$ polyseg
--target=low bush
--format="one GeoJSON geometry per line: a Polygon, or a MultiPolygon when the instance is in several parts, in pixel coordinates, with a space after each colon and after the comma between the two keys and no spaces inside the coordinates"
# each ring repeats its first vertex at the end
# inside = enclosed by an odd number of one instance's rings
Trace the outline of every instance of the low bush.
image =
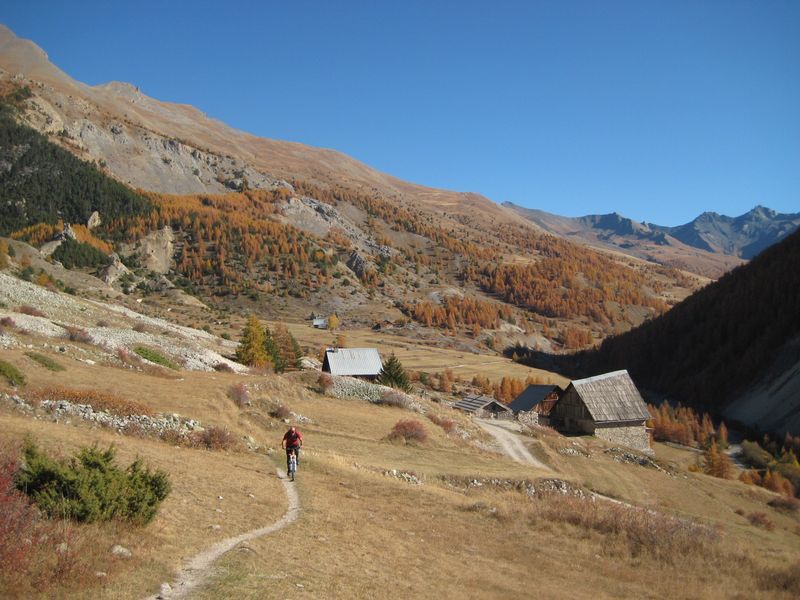
{"type": "Polygon", "coordinates": [[[741,455],[741,459],[747,464],[757,469],[765,469],[772,462],[773,457],[756,442],[744,440],[741,445],[742,450],[741,455]]]}
{"type": "Polygon", "coordinates": [[[180,370],[180,367],[174,362],[157,351],[147,347],[141,346],[136,346],[133,350],[138,356],[158,365],[174,370],[180,370]]]}
{"type": "Polygon", "coordinates": [[[228,391],[228,396],[240,409],[251,405],[251,400],[249,391],[244,383],[238,383],[230,387],[228,391]]]}
{"type": "Polygon", "coordinates": [[[428,434],[422,423],[416,420],[410,419],[401,419],[394,426],[388,437],[391,440],[402,440],[406,442],[426,442],[428,438],[428,434]]]}
{"type": "Polygon", "coordinates": [[[755,526],[764,528],[768,531],[774,530],[774,524],[764,512],[752,512],[747,515],[749,522],[755,526]]]}
{"type": "Polygon", "coordinates": [[[530,516],[535,520],[541,520],[549,523],[560,522],[603,534],[610,544],[614,538],[625,545],[628,554],[633,557],[648,554],[662,561],[670,563],[685,556],[706,556],[718,545],[720,537],[717,530],[690,520],[666,515],[655,511],[620,505],[604,501],[590,501],[577,497],[554,492],[538,495],[532,499],[530,516]]]}
{"type": "Polygon", "coordinates": [[[24,353],[27,356],[42,366],[51,371],[56,372],[64,371],[65,367],[49,357],[32,351],[24,353]]]}
{"type": "Polygon", "coordinates": [[[274,408],[270,410],[269,415],[273,418],[282,420],[290,418],[291,412],[289,408],[281,404],[277,404],[274,408]]]}
{"type": "Polygon", "coordinates": [[[40,310],[35,308],[28,305],[24,305],[17,307],[16,312],[17,312],[31,316],[42,317],[46,317],[46,314],[40,310]]]}
{"type": "Polygon", "coordinates": [[[106,320],[101,319],[97,321],[96,326],[98,327],[105,328],[110,326],[110,323],[106,320]]]}
{"type": "Polygon", "coordinates": [[[198,432],[192,432],[188,437],[189,445],[212,450],[231,450],[237,446],[237,442],[234,436],[226,429],[221,427],[213,426],[198,432]]]}
{"type": "Polygon", "coordinates": [[[3,317],[0,321],[0,327],[12,329],[16,328],[16,324],[12,318],[10,317],[3,317]]]}
{"type": "Polygon", "coordinates": [[[323,372],[319,376],[317,381],[319,393],[324,394],[328,394],[333,386],[333,380],[332,376],[328,373],[323,372]]]}
{"type": "Polygon", "coordinates": [[[148,327],[143,323],[136,323],[132,328],[132,330],[140,333],[144,333],[148,332],[148,327]]]}
{"type": "Polygon", "coordinates": [[[0,444],[0,566],[0,589],[3,597],[18,598],[31,597],[57,587],[61,593],[67,587],[85,579],[88,574],[96,571],[91,563],[97,559],[93,554],[92,541],[87,535],[76,532],[73,526],[67,522],[42,519],[28,497],[17,489],[15,482],[19,467],[19,448],[6,444],[0,444]]]}
{"type": "Polygon", "coordinates": [[[218,372],[231,373],[235,372],[233,368],[228,364],[223,362],[219,362],[214,365],[214,370],[218,372]]]}
{"type": "Polygon", "coordinates": [[[154,417],[154,412],[146,405],[111,394],[94,390],[85,390],[53,386],[33,390],[28,395],[28,399],[38,403],[47,400],[63,400],[75,404],[88,404],[95,410],[108,412],[120,416],[145,415],[154,417]]]}
{"type": "Polygon", "coordinates": [[[387,391],[380,396],[374,403],[376,404],[396,407],[405,409],[409,408],[410,403],[406,395],[398,391],[393,390],[391,391],[387,391]]]}
{"type": "Polygon", "coordinates": [[[115,451],[112,445],[106,450],[100,450],[95,446],[81,448],[70,460],[55,460],[39,450],[33,442],[28,441],[23,449],[24,464],[17,473],[16,482],[18,488],[28,495],[42,512],[52,517],[87,522],[113,520],[122,520],[137,524],[146,524],[154,517],[160,504],[170,492],[171,487],[167,474],[161,470],[152,471],[137,459],[124,470],[114,464],[115,451]]]}
{"type": "Polygon", "coordinates": [[[13,365],[0,359],[0,375],[6,379],[9,384],[15,387],[21,387],[25,385],[26,380],[23,373],[13,365]]]}
{"type": "Polygon", "coordinates": [[[441,417],[430,413],[427,415],[429,420],[443,429],[445,433],[450,434],[454,432],[457,428],[457,423],[455,420],[445,417],[441,417]]]}
{"type": "Polygon", "coordinates": [[[93,341],[91,335],[84,329],[79,327],[71,326],[64,326],[66,336],[70,341],[90,344],[93,341]]]}
{"type": "Polygon", "coordinates": [[[787,496],[782,496],[768,501],[768,505],[773,508],[786,512],[797,512],[800,507],[800,501],[793,497],[787,496]]]}
{"type": "Polygon", "coordinates": [[[768,569],[759,573],[759,583],[761,588],[765,590],[783,592],[789,597],[800,598],[800,562],[797,562],[792,565],[784,569],[768,569]]]}

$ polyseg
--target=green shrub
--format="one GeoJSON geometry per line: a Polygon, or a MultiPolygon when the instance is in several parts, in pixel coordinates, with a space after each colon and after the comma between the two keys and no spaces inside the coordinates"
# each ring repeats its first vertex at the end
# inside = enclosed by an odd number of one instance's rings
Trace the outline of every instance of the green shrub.
{"type": "Polygon", "coordinates": [[[63,366],[52,359],[44,355],[31,351],[25,353],[25,355],[46,368],[51,371],[57,372],[66,370],[63,366]]]}
{"type": "Polygon", "coordinates": [[[15,387],[20,387],[25,385],[26,378],[21,371],[11,364],[4,361],[0,360],[0,373],[8,382],[10,384],[15,387]]]}
{"type": "Polygon", "coordinates": [[[757,469],[764,469],[773,461],[773,457],[756,442],[748,441],[743,441],[741,445],[742,447],[742,458],[745,463],[757,469]]]}
{"type": "Polygon", "coordinates": [[[31,498],[41,511],[54,518],[64,518],[85,522],[103,521],[115,519],[143,525],[153,519],[160,504],[172,490],[167,474],[161,470],[151,471],[137,459],[124,471],[114,464],[115,451],[112,445],[104,452],[95,446],[82,448],[73,458],[59,461],[48,456],[38,449],[33,442],[27,441],[24,450],[24,466],[19,470],[16,480],[17,487],[31,498]]]}
{"type": "Polygon", "coordinates": [[[146,360],[173,370],[180,370],[179,366],[171,360],[154,350],[143,346],[136,346],[133,350],[138,355],[146,360]]]}

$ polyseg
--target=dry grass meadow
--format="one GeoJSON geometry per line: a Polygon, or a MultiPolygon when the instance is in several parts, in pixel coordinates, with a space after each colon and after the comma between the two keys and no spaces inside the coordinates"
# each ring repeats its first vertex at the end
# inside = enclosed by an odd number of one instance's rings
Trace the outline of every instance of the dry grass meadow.
{"type": "MultiPolygon", "coordinates": [[[[140,372],[104,364],[91,365],[51,353],[66,369],[55,374],[17,350],[0,350],[0,358],[18,367],[27,377],[26,391],[51,385],[108,392],[163,413],[178,413],[231,431],[238,439],[250,435],[263,449],[220,451],[175,447],[162,441],[125,436],[79,423],[35,420],[7,408],[0,410],[0,434],[6,443],[31,435],[46,449],[64,455],[85,444],[115,445],[122,465],[138,456],[169,473],[174,487],[155,520],[143,528],[108,525],[82,528],[91,541],[91,569],[67,587],[44,589],[39,597],[124,599],[155,593],[184,560],[220,539],[269,524],[283,515],[287,501],[274,469],[283,462],[278,446],[286,424],[268,416],[269,408],[279,403],[313,421],[300,424],[307,445],[297,483],[302,505],[299,519],[288,528],[238,547],[217,561],[213,577],[192,598],[477,598],[526,597],[561,598],[797,598],[800,573],[790,570],[800,554],[800,517],[767,507],[770,492],[689,472],[697,454],[689,450],[657,445],[657,457],[676,474],[615,462],[593,438],[566,438],[542,432],[530,436],[525,443],[551,470],[536,470],[513,462],[492,450],[486,434],[449,408],[422,399],[432,413],[456,419],[470,439],[447,433],[426,418],[402,409],[322,396],[314,390],[314,374],[248,376],[222,373],[140,372]],[[494,485],[466,486],[466,480],[532,480],[553,476],[644,509],[633,509],[605,501],[574,501],[560,497],[531,500],[522,492],[494,485]],[[420,419],[430,436],[425,444],[404,444],[386,439],[394,423],[405,418],[420,419]],[[227,396],[230,387],[243,381],[251,392],[252,406],[240,408],[227,396]],[[763,511],[775,526],[771,531],[750,522],[745,515],[763,511]],[[133,559],[113,559],[108,550],[117,542],[133,550],[133,559]],[[413,473],[423,482],[420,486],[386,474],[391,468],[413,473]],[[578,456],[559,453],[564,447],[580,449],[578,456]]],[[[429,360],[423,349],[418,360],[429,360]]]]}

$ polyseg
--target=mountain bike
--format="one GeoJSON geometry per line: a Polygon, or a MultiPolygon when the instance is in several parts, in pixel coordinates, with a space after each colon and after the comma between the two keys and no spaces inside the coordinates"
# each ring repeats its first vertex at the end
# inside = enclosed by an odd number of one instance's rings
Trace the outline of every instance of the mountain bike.
{"type": "Polygon", "coordinates": [[[296,451],[293,451],[288,454],[288,465],[287,474],[291,481],[295,481],[297,469],[297,456],[296,451]]]}

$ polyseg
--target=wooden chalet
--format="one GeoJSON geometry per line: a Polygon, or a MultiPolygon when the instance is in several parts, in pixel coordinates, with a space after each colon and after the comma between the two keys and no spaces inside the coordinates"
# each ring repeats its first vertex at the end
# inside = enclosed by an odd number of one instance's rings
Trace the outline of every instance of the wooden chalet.
{"type": "Polygon", "coordinates": [[[454,404],[452,407],[474,415],[480,417],[507,419],[511,419],[513,414],[510,408],[504,404],[491,397],[482,395],[468,395],[454,404]]]}
{"type": "Polygon", "coordinates": [[[552,409],[550,415],[550,424],[567,432],[589,433],[612,443],[626,446],[645,452],[651,452],[646,423],[650,416],[642,397],[626,370],[621,370],[571,382],[552,409]]]}

